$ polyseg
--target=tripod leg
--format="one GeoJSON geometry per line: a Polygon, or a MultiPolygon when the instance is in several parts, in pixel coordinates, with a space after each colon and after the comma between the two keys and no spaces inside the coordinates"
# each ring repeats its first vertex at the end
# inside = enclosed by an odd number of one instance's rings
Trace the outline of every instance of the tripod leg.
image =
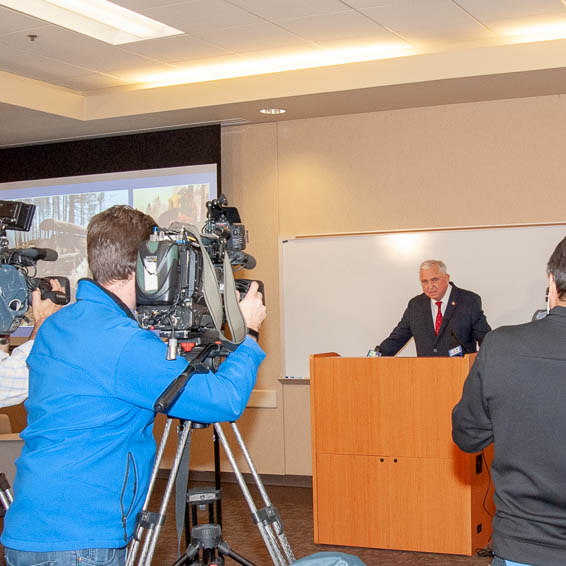
{"type": "Polygon", "coordinates": [[[154,554],[161,527],[165,519],[167,506],[171,495],[185,448],[190,438],[191,430],[191,421],[181,421],[179,428],[179,436],[177,450],[161,504],[158,516],[158,520],[153,523],[152,528],[145,539],[141,557],[140,556],[139,566],[150,566],[153,555],[154,554]]]}
{"type": "MultiPolygon", "coordinates": [[[[267,509],[274,509],[271,501],[260,477],[257,471],[245,444],[236,423],[234,421],[231,426],[246,462],[267,509]]],[[[284,532],[282,524],[278,512],[269,525],[272,527],[276,534],[290,564],[296,560],[287,538],[284,532]]]]}
{"type": "Polygon", "coordinates": [[[274,565],[277,566],[286,566],[287,564],[282,554],[275,541],[271,530],[266,529],[265,523],[259,515],[258,510],[240,471],[234,456],[232,452],[222,429],[219,423],[215,423],[214,427],[232,467],[243,495],[250,509],[254,521],[257,525],[274,565]]]}
{"type": "Polygon", "coordinates": [[[222,541],[218,546],[219,553],[224,556],[227,556],[231,558],[235,561],[243,566],[255,566],[255,565],[239,554],[231,549],[229,545],[226,541],[222,541]]]}
{"type": "Polygon", "coordinates": [[[0,502],[6,511],[7,511],[13,501],[13,496],[12,492],[11,487],[4,473],[0,473],[0,502]]]}
{"type": "MultiPolygon", "coordinates": [[[[148,509],[151,496],[157,476],[159,470],[159,466],[162,459],[166,444],[170,431],[172,423],[172,419],[168,418],[165,425],[162,436],[154,462],[148,490],[142,510],[142,513],[148,509]]],[[[143,532],[143,526],[138,522],[135,529],[133,538],[130,544],[127,557],[126,566],[133,566],[137,555],[143,532]]]]}

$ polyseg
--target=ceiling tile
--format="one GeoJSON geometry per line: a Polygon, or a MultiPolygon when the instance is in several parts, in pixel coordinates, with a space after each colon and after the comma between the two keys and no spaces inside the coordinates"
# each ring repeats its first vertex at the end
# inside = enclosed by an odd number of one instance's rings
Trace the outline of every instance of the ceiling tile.
{"type": "Polygon", "coordinates": [[[472,17],[450,0],[396,0],[393,4],[364,8],[360,10],[369,17],[409,40],[416,38],[435,36],[440,38],[457,36],[464,40],[488,38],[493,35],[472,17]]]}
{"type": "Polygon", "coordinates": [[[202,37],[215,44],[227,49],[239,52],[273,48],[285,46],[292,46],[309,45],[303,39],[273,24],[267,23],[256,24],[245,26],[240,26],[205,32],[202,37]]]}
{"type": "Polygon", "coordinates": [[[37,56],[11,48],[7,49],[4,43],[0,40],[0,69],[13,74],[46,82],[60,86],[67,86],[67,80],[81,75],[85,73],[83,69],[46,58],[37,56]]]}
{"type": "Polygon", "coordinates": [[[498,20],[563,12],[566,16],[566,6],[559,0],[495,0],[455,0],[459,5],[479,20],[483,22],[490,20],[498,20]]]}
{"type": "Polygon", "coordinates": [[[208,57],[219,56],[225,53],[224,49],[195,37],[185,35],[181,36],[176,36],[132,43],[122,46],[123,50],[150,58],[156,60],[167,62],[173,62],[208,57]]]}
{"type": "Polygon", "coordinates": [[[172,66],[174,67],[173,71],[181,69],[189,69],[201,66],[206,66],[223,65],[248,61],[248,58],[240,54],[230,54],[225,56],[205,58],[197,60],[190,60],[177,62],[172,66]]]}
{"type": "Polygon", "coordinates": [[[354,9],[359,9],[368,7],[385,6],[390,6],[399,0],[346,0],[347,5],[354,9]]]}
{"type": "Polygon", "coordinates": [[[307,1],[303,0],[268,1],[264,0],[231,0],[231,2],[245,9],[254,14],[271,21],[278,21],[282,19],[296,18],[325,13],[330,13],[342,11],[347,7],[339,0],[311,0],[307,1]]]}
{"type": "Polygon", "coordinates": [[[284,20],[280,21],[281,26],[305,39],[313,41],[329,41],[355,37],[372,36],[380,36],[384,40],[390,40],[395,37],[381,26],[365,16],[354,11],[350,10],[344,12],[284,20]]]}
{"type": "MultiPolygon", "coordinates": [[[[385,39],[382,32],[374,35],[367,35],[362,37],[352,38],[339,38],[316,42],[322,49],[344,49],[361,48],[383,44],[383,47],[395,45],[399,47],[403,46],[410,47],[412,46],[408,43],[404,42],[397,37],[391,34],[385,39]]],[[[403,51],[404,54],[410,54],[410,51],[405,52],[403,51]]],[[[388,52],[384,51],[385,56],[388,52]]],[[[399,52],[395,51],[393,52],[399,54],[399,52]]]]}
{"type": "Polygon", "coordinates": [[[0,34],[26,31],[40,28],[46,25],[44,21],[22,14],[4,7],[0,7],[0,34]]]}
{"type": "Polygon", "coordinates": [[[301,55],[305,53],[323,52],[323,48],[316,44],[308,43],[304,43],[304,44],[271,49],[265,49],[243,52],[240,54],[249,59],[258,60],[284,57],[301,55]]]}
{"type": "Polygon", "coordinates": [[[558,14],[558,18],[556,14],[550,14],[518,18],[494,20],[488,20],[487,25],[496,33],[504,38],[510,31],[529,30],[535,34],[537,29],[543,34],[545,28],[550,28],[549,31],[551,34],[553,29],[562,33],[558,34],[563,38],[562,34],[566,28],[566,12],[558,14]]]}
{"type": "Polygon", "coordinates": [[[45,57],[88,70],[110,73],[113,71],[140,67],[157,66],[161,64],[144,57],[128,52],[117,46],[112,46],[91,38],[50,24],[50,26],[45,27],[34,42],[30,42],[25,35],[19,34],[6,35],[1,38],[3,43],[13,48],[17,48],[35,56],[45,57]]]}
{"type": "Polygon", "coordinates": [[[262,19],[224,0],[194,0],[190,1],[158,8],[143,10],[143,14],[181,30],[189,34],[201,33],[206,30],[261,23],[262,19]]]}
{"type": "Polygon", "coordinates": [[[150,8],[161,7],[174,4],[187,3],[187,0],[184,3],[180,0],[111,0],[116,4],[120,5],[131,10],[139,12],[142,10],[150,8]]]}
{"type": "Polygon", "coordinates": [[[135,69],[124,71],[116,72],[115,75],[130,83],[139,82],[145,82],[164,81],[166,76],[171,73],[170,77],[175,77],[179,72],[186,71],[190,71],[204,67],[219,67],[230,66],[239,63],[249,61],[249,59],[240,55],[235,54],[227,56],[213,57],[195,60],[180,61],[153,72],[150,68],[146,73],[142,70],[135,69]]]}
{"type": "Polygon", "coordinates": [[[98,74],[90,74],[62,79],[59,82],[60,85],[78,91],[84,92],[127,85],[127,82],[116,77],[97,73],[98,74]]]}

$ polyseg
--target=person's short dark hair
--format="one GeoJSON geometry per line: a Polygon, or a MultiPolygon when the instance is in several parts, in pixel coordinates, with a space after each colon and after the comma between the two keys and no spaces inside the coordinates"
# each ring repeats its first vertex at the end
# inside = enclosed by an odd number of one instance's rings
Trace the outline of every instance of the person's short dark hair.
{"type": "Polygon", "coordinates": [[[564,238],[556,247],[549,260],[547,266],[547,274],[552,274],[554,280],[556,285],[558,296],[560,300],[566,300],[566,238],[564,238]]]}
{"type": "Polygon", "coordinates": [[[95,280],[103,284],[113,281],[125,280],[129,278],[135,270],[137,258],[138,247],[141,242],[149,238],[153,228],[156,224],[153,218],[129,206],[123,205],[117,205],[103,211],[91,218],[87,231],[87,256],[90,269],[95,280]]]}

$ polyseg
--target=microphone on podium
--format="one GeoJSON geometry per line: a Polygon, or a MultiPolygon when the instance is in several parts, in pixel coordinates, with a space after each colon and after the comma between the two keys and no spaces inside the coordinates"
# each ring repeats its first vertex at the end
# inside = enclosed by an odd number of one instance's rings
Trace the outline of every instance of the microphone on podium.
{"type": "Polygon", "coordinates": [[[468,353],[463,346],[462,342],[452,328],[450,328],[450,334],[452,341],[453,347],[448,349],[448,357],[463,357],[465,353],[468,353]]]}

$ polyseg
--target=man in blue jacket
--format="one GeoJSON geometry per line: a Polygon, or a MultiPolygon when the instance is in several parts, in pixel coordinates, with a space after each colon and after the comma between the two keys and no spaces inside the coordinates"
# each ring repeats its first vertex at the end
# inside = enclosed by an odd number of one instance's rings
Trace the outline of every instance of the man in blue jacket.
{"type": "MultiPolygon", "coordinates": [[[[141,509],[148,486],[155,449],[152,431],[154,418],[153,405],[159,394],[188,366],[185,359],[166,360],[166,346],[155,334],[140,328],[133,313],[136,305],[135,268],[139,242],[148,239],[155,222],[150,217],[127,206],[115,206],[93,217],[87,231],[87,254],[94,280],[80,280],[75,303],[52,315],[42,326],[28,360],[30,371],[30,389],[27,403],[28,425],[22,434],[25,444],[19,459],[14,483],[15,499],[6,516],[2,542],[6,548],[6,559],[10,566],[97,564],[120,566],[125,563],[125,547],[132,535],[137,514],[141,509]]],[[[249,335],[214,373],[194,375],[171,410],[170,415],[200,422],[232,421],[238,419],[245,408],[264,354],[254,338],[249,335]]],[[[240,305],[247,327],[257,333],[267,313],[254,282],[240,305]]]]}

